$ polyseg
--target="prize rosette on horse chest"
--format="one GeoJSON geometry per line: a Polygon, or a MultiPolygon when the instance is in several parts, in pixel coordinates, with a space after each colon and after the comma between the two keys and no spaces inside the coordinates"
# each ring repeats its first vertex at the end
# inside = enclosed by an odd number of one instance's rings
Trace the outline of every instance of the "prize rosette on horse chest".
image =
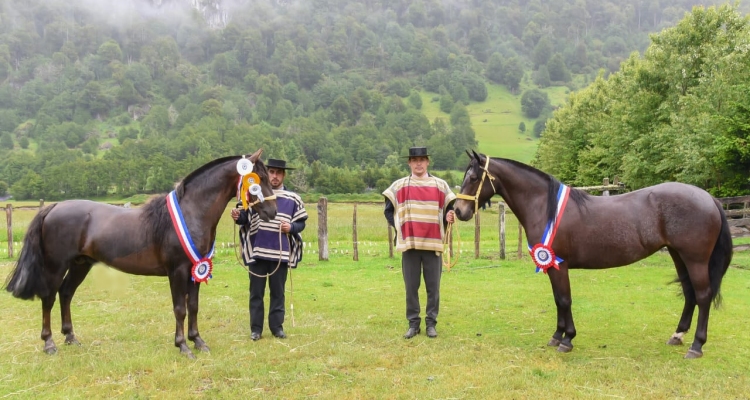
{"type": "Polygon", "coordinates": [[[547,246],[542,243],[537,243],[530,251],[532,259],[538,268],[546,273],[547,269],[551,267],[554,267],[559,270],[559,266],[556,260],[556,257],[553,250],[548,246],[547,246]]]}
{"type": "Polygon", "coordinates": [[[192,275],[192,278],[195,283],[200,283],[207,282],[212,276],[212,268],[213,270],[212,260],[208,258],[202,258],[198,263],[194,264],[191,271],[192,275]]]}

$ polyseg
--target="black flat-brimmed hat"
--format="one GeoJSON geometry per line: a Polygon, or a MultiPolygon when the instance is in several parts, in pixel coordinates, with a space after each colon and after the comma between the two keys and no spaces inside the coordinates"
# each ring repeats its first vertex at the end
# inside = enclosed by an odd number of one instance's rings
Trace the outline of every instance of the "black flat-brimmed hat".
{"type": "Polygon", "coordinates": [[[296,168],[286,166],[286,162],[285,160],[273,159],[269,158],[267,164],[266,162],[266,167],[269,168],[273,168],[287,170],[291,170],[296,168]]]}
{"type": "Polygon", "coordinates": [[[417,157],[429,157],[429,155],[426,147],[410,147],[409,150],[408,158],[417,157]]]}

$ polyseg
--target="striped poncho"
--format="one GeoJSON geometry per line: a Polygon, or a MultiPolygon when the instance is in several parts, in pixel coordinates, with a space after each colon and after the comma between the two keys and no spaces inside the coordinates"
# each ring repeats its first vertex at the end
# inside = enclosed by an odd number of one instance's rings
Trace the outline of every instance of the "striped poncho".
{"type": "Polygon", "coordinates": [[[396,181],[382,193],[394,205],[394,224],[397,229],[397,251],[403,251],[411,249],[427,250],[439,252],[443,252],[443,241],[444,231],[443,220],[446,206],[455,200],[456,196],[444,180],[431,176],[420,178],[409,176],[396,181]]]}
{"type": "Polygon", "coordinates": [[[305,221],[308,217],[301,198],[295,193],[287,190],[273,190],[276,195],[277,211],[276,218],[268,222],[262,221],[257,213],[250,212],[250,224],[243,224],[240,233],[243,261],[248,265],[259,259],[284,262],[294,269],[302,257],[302,240],[299,232],[291,232],[287,235],[280,232],[280,225],[282,221],[292,224],[299,221],[305,221]]]}

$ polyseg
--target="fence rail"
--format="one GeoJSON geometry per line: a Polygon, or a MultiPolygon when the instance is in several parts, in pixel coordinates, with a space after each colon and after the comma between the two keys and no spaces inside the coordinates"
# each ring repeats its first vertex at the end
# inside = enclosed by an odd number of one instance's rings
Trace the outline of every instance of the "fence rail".
{"type": "MultiPolygon", "coordinates": [[[[351,257],[356,262],[360,257],[385,255],[394,258],[394,230],[384,221],[382,204],[369,202],[353,203],[330,203],[323,196],[314,207],[308,206],[308,219],[303,252],[320,260],[327,260],[331,257],[351,257]]],[[[516,258],[522,258],[526,254],[523,228],[504,202],[498,202],[497,208],[490,207],[480,211],[472,223],[455,223],[449,236],[447,252],[452,256],[499,259],[505,259],[510,254],[509,249],[516,249],[516,258]]],[[[31,220],[44,205],[44,200],[40,200],[39,206],[24,206],[14,207],[10,203],[5,207],[7,234],[7,250],[1,249],[7,258],[15,257],[31,220]]],[[[733,238],[750,238],[750,195],[716,199],[724,206],[733,238]]],[[[233,249],[237,244],[236,226],[229,220],[220,222],[217,233],[217,249],[233,249]]],[[[607,196],[610,192],[626,190],[615,178],[615,184],[610,185],[608,179],[604,179],[603,185],[578,188],[607,196]]],[[[748,250],[750,246],[746,241],[735,246],[735,250],[748,250]]],[[[126,207],[130,204],[115,204],[126,207]]]]}

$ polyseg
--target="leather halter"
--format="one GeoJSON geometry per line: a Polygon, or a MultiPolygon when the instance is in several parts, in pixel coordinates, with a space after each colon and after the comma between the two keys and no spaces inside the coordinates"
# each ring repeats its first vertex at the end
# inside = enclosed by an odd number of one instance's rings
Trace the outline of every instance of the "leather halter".
{"type": "Polygon", "coordinates": [[[262,201],[261,198],[257,197],[256,196],[256,200],[251,203],[248,203],[248,209],[254,206],[267,200],[276,200],[277,197],[276,194],[273,194],[273,195],[266,197],[265,196],[262,201]]]}
{"type": "Polygon", "coordinates": [[[479,196],[482,190],[483,184],[486,177],[489,177],[489,181],[494,193],[497,193],[493,183],[495,178],[492,174],[488,172],[488,168],[490,160],[490,156],[486,156],[486,161],[484,167],[480,167],[483,171],[482,177],[478,188],[474,196],[472,196],[460,193],[456,195],[458,199],[473,201],[475,204],[475,214],[478,212],[479,196]]]}

